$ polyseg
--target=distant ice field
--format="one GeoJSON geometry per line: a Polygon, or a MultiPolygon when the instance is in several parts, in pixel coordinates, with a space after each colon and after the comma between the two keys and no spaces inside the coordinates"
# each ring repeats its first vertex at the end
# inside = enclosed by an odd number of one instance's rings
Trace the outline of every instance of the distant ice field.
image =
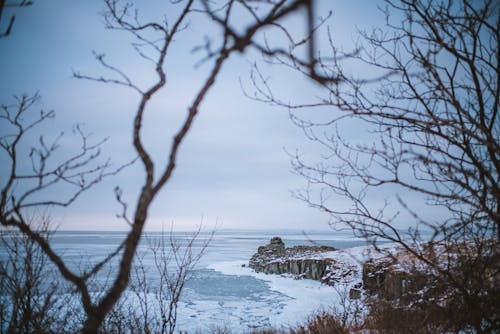
{"type": "MultiPolygon", "coordinates": [[[[186,284],[179,308],[178,330],[193,332],[197,330],[205,331],[215,327],[227,326],[235,332],[245,332],[257,328],[294,326],[316,311],[332,309],[339,301],[338,289],[324,285],[312,280],[296,280],[290,277],[286,277],[256,273],[247,266],[243,267],[257,250],[258,246],[267,244],[272,236],[280,236],[287,247],[306,244],[328,245],[340,249],[344,249],[366,245],[363,239],[354,238],[350,232],[322,232],[303,234],[299,232],[281,231],[258,232],[252,231],[218,231],[213,236],[207,232],[200,233],[192,246],[195,253],[210,240],[203,256],[191,274],[186,284]]],[[[123,240],[123,232],[73,232],[59,231],[52,236],[52,243],[59,254],[70,263],[73,269],[82,268],[105,257],[123,240]]],[[[154,260],[148,246],[160,239],[160,233],[147,233],[138,249],[152,287],[160,281],[154,266],[154,260]]],[[[116,261],[96,278],[97,283],[109,281],[112,277],[113,269],[117,265],[116,261]]],[[[176,233],[172,236],[184,245],[192,237],[192,233],[176,233]]]]}

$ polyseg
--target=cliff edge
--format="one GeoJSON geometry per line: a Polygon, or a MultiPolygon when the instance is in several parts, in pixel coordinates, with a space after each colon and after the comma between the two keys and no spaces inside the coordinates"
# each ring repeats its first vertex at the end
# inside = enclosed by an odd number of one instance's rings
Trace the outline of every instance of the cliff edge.
{"type": "Polygon", "coordinates": [[[334,257],[333,253],[336,249],[329,246],[297,246],[286,248],[283,240],[279,237],[273,237],[268,245],[260,246],[255,254],[251,258],[248,266],[258,272],[262,272],[268,274],[288,274],[292,275],[297,279],[306,278],[320,281],[325,284],[332,285],[341,280],[348,280],[356,276],[358,269],[356,265],[342,263],[334,257]]]}
{"type": "MultiPolygon", "coordinates": [[[[355,299],[360,298],[363,291],[369,295],[377,294],[386,299],[400,298],[405,294],[409,282],[417,281],[398,265],[392,257],[380,254],[374,257],[354,256],[348,252],[356,249],[338,250],[329,246],[297,246],[286,248],[283,240],[279,237],[273,237],[268,245],[260,246],[249,262],[249,267],[258,272],[269,274],[288,274],[297,279],[308,278],[333,286],[338,283],[347,284],[350,298],[355,299]]],[[[402,250],[393,249],[396,254],[402,250]]],[[[363,247],[358,247],[358,253],[363,247]]]]}

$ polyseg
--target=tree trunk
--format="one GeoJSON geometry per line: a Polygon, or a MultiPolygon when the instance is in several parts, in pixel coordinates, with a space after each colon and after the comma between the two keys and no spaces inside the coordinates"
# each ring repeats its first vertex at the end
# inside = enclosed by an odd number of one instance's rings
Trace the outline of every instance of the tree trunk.
{"type": "Polygon", "coordinates": [[[98,330],[100,326],[100,324],[96,316],[92,315],[88,315],[81,332],[83,334],[98,334],[98,330]]]}

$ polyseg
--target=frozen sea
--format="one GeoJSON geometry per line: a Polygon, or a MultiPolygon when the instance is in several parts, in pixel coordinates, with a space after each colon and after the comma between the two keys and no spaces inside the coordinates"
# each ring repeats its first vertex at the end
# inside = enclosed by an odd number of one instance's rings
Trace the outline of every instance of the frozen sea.
{"type": "MultiPolygon", "coordinates": [[[[293,326],[306,320],[308,316],[319,310],[327,310],[335,306],[339,299],[337,289],[324,285],[312,280],[296,280],[290,277],[257,273],[244,266],[260,245],[268,244],[272,236],[280,236],[287,247],[306,244],[329,245],[341,250],[366,245],[363,240],[354,238],[350,232],[327,232],[307,233],[284,231],[219,231],[212,235],[204,232],[199,234],[192,248],[195,253],[210,239],[203,256],[192,271],[184,290],[178,312],[177,330],[192,332],[197,330],[202,332],[215,327],[229,327],[234,332],[247,332],[252,329],[259,328],[293,326]]],[[[124,234],[120,232],[89,232],[59,231],[52,236],[52,243],[57,251],[76,268],[101,259],[115,248],[123,239],[124,234]]],[[[160,233],[146,233],[139,250],[150,281],[154,285],[157,278],[154,268],[152,254],[149,250],[150,242],[160,238],[160,233]]],[[[176,233],[172,235],[183,244],[192,237],[192,233],[176,233]]],[[[97,277],[97,281],[109,279],[109,271],[104,271],[106,276],[97,277]]]]}

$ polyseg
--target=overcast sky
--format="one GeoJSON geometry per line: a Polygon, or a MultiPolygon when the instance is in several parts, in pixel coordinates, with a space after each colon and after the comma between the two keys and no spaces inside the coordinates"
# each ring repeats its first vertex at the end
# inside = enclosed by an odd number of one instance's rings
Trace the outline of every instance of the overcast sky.
{"type": "MultiPolygon", "coordinates": [[[[240,82],[251,92],[249,77],[252,63],[262,61],[254,52],[231,58],[201,107],[200,114],[181,148],[175,173],[153,204],[147,229],[156,230],[173,223],[178,230],[191,229],[202,221],[208,228],[217,224],[219,228],[324,230],[328,228],[328,217],[291,196],[291,191],[304,186],[304,180],[293,174],[288,153],[298,149],[306,155],[316,154],[315,149],[289,119],[287,111],[248,99],[243,93],[240,82]]],[[[39,108],[56,110],[57,117],[40,129],[50,138],[65,129],[67,135],[60,151],[71,152],[75,144],[70,130],[75,122],[82,123],[95,139],[110,137],[103,151],[117,166],[133,156],[131,136],[132,117],[138,102],[138,96],[131,90],[72,78],[72,70],[91,75],[106,74],[94,59],[92,52],[105,53],[108,61],[123,70],[144,87],[155,77],[150,65],[133,52],[127,34],[105,30],[101,14],[105,7],[101,1],[52,0],[35,1],[33,6],[16,11],[17,18],[10,37],[0,40],[0,101],[7,104],[13,94],[33,93],[39,91],[42,98],[39,108]]],[[[171,138],[193,97],[205,78],[209,65],[194,66],[203,54],[190,52],[193,47],[202,43],[205,37],[216,33],[210,22],[191,20],[189,27],[178,36],[167,64],[170,84],[153,102],[145,120],[146,143],[159,165],[164,160],[171,138]]],[[[113,189],[117,184],[123,188],[126,199],[133,203],[144,176],[141,164],[137,164],[89,191],[72,207],[54,212],[54,217],[61,229],[95,229],[104,230],[127,229],[126,225],[114,216],[121,210],[114,198],[113,189]]],[[[384,16],[377,10],[375,1],[320,1],[319,15],[326,15],[330,7],[333,17],[327,22],[338,45],[351,46],[356,36],[356,28],[367,28],[384,23],[384,16]]],[[[285,71],[273,69],[269,73],[275,87],[292,98],[307,98],[314,95],[314,84],[285,71]]],[[[138,7],[145,16],[172,13],[165,1],[139,1],[138,7]]],[[[296,33],[300,33],[304,22],[297,15],[296,33]]],[[[2,29],[10,12],[6,10],[2,19],[2,29]]]]}

